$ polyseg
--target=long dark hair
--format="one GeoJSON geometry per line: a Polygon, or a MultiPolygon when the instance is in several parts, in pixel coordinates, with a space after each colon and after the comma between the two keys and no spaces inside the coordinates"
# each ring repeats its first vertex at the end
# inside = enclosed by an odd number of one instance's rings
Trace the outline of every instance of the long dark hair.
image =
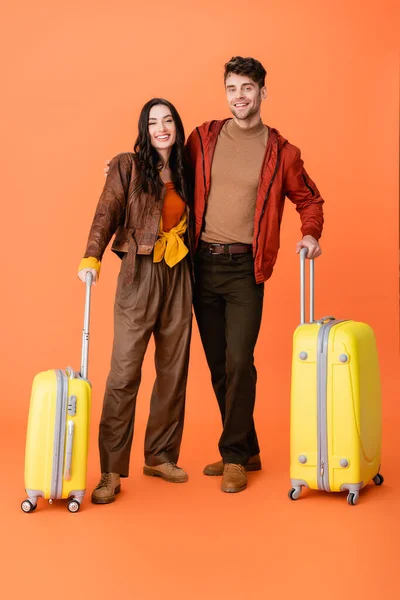
{"type": "Polygon", "coordinates": [[[185,134],[182,121],[174,105],[168,101],[162,98],[153,98],[145,104],[141,111],[138,126],[138,135],[134,147],[138,169],[138,175],[137,182],[142,188],[144,192],[153,194],[156,198],[160,198],[163,185],[159,172],[160,156],[155,148],[151,144],[151,138],[149,132],[149,114],[152,107],[158,105],[164,105],[169,108],[175,124],[176,130],[176,139],[171,151],[169,162],[173,182],[176,190],[187,203],[189,199],[189,174],[184,154],[185,134]]]}

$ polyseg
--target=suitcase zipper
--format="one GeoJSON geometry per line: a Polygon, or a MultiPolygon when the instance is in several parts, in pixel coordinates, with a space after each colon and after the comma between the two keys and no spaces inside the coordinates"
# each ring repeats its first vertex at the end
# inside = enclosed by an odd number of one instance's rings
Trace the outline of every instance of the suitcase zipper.
{"type": "Polygon", "coordinates": [[[65,429],[65,424],[67,404],[67,389],[68,385],[66,375],[60,370],[56,370],[57,389],[56,400],[53,455],[53,465],[51,486],[50,493],[50,499],[56,499],[61,497],[62,493],[62,474],[64,459],[65,429]]]}
{"type": "Polygon", "coordinates": [[[328,346],[330,330],[334,326],[344,321],[342,320],[333,320],[329,322],[321,324],[318,334],[317,375],[317,391],[318,447],[318,463],[319,468],[318,477],[318,489],[329,492],[330,491],[329,476],[328,449],[327,412],[327,390],[328,368],[328,346]]]}

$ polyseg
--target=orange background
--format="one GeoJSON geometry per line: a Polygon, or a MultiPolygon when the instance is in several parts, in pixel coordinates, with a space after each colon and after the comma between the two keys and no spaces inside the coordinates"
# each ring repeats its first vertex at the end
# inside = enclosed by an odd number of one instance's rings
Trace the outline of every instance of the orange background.
{"type": "MultiPolygon", "coordinates": [[[[398,551],[398,350],[399,346],[398,241],[398,53],[399,11],[397,2],[263,0],[191,3],[181,0],[139,3],[126,0],[51,2],[4,2],[1,8],[2,101],[3,130],[1,148],[2,182],[2,348],[1,456],[2,586],[4,597],[57,598],[137,598],[141,600],[224,598],[335,598],[343,592],[357,598],[383,595],[399,587],[396,566],[398,551]],[[250,475],[248,490],[234,496],[219,492],[220,479],[202,476],[203,464],[218,458],[219,415],[195,324],[192,348],[186,423],[180,463],[191,475],[188,485],[174,486],[142,476],[143,437],[154,373],[151,344],[146,358],[139,397],[130,478],[123,482],[123,492],[115,504],[104,507],[91,506],[88,495],[79,515],[70,515],[61,502],[50,506],[42,501],[33,516],[22,514],[25,431],[31,382],[36,371],[79,364],[84,288],[75,275],[102,185],[104,160],[133,147],[139,110],[151,96],[162,95],[176,104],[188,133],[202,121],[228,116],[222,79],[224,63],[236,54],[258,57],[267,69],[268,98],[263,107],[263,119],[301,148],[306,167],[326,201],[322,256],[317,262],[316,316],[329,314],[369,322],[376,332],[381,360],[384,409],[383,487],[364,490],[358,507],[348,508],[344,496],[305,493],[297,503],[288,502],[288,434],[291,338],[298,321],[298,258],[293,251],[299,236],[299,218],[290,202],[286,206],[277,269],[266,287],[264,317],[256,354],[259,378],[256,414],[264,471],[250,475]]],[[[88,492],[98,481],[97,431],[112,342],[112,311],[119,260],[107,250],[93,298],[89,375],[93,385],[92,433],[89,459],[88,492]]]]}

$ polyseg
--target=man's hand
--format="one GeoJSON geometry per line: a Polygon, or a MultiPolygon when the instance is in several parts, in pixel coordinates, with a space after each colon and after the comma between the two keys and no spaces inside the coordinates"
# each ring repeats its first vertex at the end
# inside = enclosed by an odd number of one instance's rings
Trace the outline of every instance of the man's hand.
{"type": "Polygon", "coordinates": [[[318,257],[323,253],[318,242],[314,237],[310,235],[305,235],[302,240],[297,243],[296,248],[296,254],[300,253],[301,249],[305,247],[308,249],[307,258],[310,259],[314,259],[318,257]]]}
{"type": "Polygon", "coordinates": [[[106,160],[105,163],[104,174],[106,178],[107,175],[109,170],[109,166],[111,161],[110,160],[106,160]]]}

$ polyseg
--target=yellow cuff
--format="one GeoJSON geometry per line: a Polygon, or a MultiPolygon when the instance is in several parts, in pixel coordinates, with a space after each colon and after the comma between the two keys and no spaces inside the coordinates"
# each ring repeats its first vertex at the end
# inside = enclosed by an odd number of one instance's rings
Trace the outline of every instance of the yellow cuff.
{"type": "Polygon", "coordinates": [[[78,272],[82,270],[83,269],[92,269],[96,270],[97,274],[97,278],[99,278],[101,266],[101,262],[95,258],[93,257],[89,257],[87,258],[83,258],[80,263],[78,268],[78,272]]]}

